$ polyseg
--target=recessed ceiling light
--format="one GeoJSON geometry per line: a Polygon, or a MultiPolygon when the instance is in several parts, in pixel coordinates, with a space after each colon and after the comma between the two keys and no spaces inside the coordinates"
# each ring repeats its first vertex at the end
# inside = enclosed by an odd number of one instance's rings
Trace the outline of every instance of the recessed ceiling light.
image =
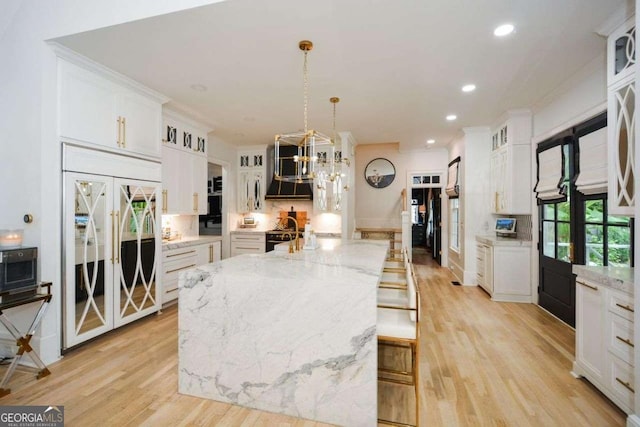
{"type": "Polygon", "coordinates": [[[495,28],[494,33],[494,35],[500,37],[505,36],[513,32],[515,27],[511,24],[504,24],[495,28]]]}
{"type": "Polygon", "coordinates": [[[446,118],[447,121],[452,121],[457,119],[457,116],[453,114],[449,114],[451,115],[447,115],[446,118]]]}
{"type": "Polygon", "coordinates": [[[471,92],[475,90],[476,88],[477,87],[473,84],[467,84],[462,87],[462,91],[465,92],[471,92]]]}
{"type": "Polygon", "coordinates": [[[204,92],[207,91],[207,87],[205,85],[201,84],[194,84],[190,85],[190,87],[192,90],[200,92],[204,92]]]}
{"type": "Polygon", "coordinates": [[[435,142],[435,140],[433,139],[429,139],[425,142],[427,142],[427,144],[434,144],[435,142]]]}

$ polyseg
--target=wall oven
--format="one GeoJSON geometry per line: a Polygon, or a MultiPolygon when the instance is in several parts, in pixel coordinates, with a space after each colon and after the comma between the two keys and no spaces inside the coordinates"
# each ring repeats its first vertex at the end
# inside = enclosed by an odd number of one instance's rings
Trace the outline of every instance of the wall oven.
{"type": "Polygon", "coordinates": [[[0,294],[7,293],[11,294],[33,290],[37,288],[37,248],[33,247],[3,250],[0,251],[0,294]]]}

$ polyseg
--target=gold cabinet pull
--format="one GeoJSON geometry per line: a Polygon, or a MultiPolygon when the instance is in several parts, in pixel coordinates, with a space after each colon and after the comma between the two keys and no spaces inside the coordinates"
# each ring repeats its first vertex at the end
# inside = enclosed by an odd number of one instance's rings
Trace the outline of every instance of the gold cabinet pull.
{"type": "Polygon", "coordinates": [[[626,388],[633,393],[635,393],[635,391],[631,386],[629,382],[626,382],[617,377],[616,376],[616,381],[618,382],[626,388]]]}
{"type": "Polygon", "coordinates": [[[619,303],[616,303],[616,307],[617,306],[625,310],[633,313],[634,311],[633,307],[632,307],[628,305],[623,305],[619,303]]]}
{"type": "Polygon", "coordinates": [[[193,264],[186,266],[171,270],[167,270],[166,273],[167,274],[187,269],[194,267],[195,267],[195,264],[193,264]]]}
{"type": "Polygon", "coordinates": [[[126,148],[126,118],[124,117],[122,118],[123,128],[123,139],[122,144],[123,148],[126,148]]]}
{"type": "Polygon", "coordinates": [[[121,118],[122,117],[118,116],[117,121],[117,143],[118,147],[121,147],[121,118]]]}
{"type": "Polygon", "coordinates": [[[110,259],[111,263],[114,264],[114,255],[115,235],[115,226],[114,215],[114,211],[111,211],[110,216],[111,216],[112,230],[111,236],[112,236],[111,258],[110,259]]]}
{"type": "Polygon", "coordinates": [[[163,190],[162,192],[163,198],[162,207],[162,211],[163,213],[167,213],[168,208],[167,207],[168,203],[167,200],[168,190],[163,190]]]}
{"type": "Polygon", "coordinates": [[[196,192],[194,193],[193,194],[193,208],[194,212],[197,212],[198,210],[198,193],[196,192]]]}
{"type": "Polygon", "coordinates": [[[117,211],[115,213],[116,217],[117,237],[116,245],[115,250],[115,263],[119,263],[119,254],[121,242],[120,218],[120,213],[121,212],[117,211]]]}
{"type": "Polygon", "coordinates": [[[634,347],[634,346],[633,342],[629,339],[626,339],[616,335],[616,338],[626,344],[632,347],[634,347]]]}
{"type": "Polygon", "coordinates": [[[166,255],[167,258],[183,255],[189,254],[191,253],[195,253],[196,251],[194,250],[189,251],[175,254],[166,255]]]}
{"type": "Polygon", "coordinates": [[[588,284],[587,283],[576,280],[576,283],[588,288],[589,288],[596,291],[598,290],[598,288],[597,286],[593,286],[588,284]]]}
{"type": "Polygon", "coordinates": [[[211,264],[214,260],[213,253],[213,246],[212,243],[209,247],[209,261],[211,264]]]}

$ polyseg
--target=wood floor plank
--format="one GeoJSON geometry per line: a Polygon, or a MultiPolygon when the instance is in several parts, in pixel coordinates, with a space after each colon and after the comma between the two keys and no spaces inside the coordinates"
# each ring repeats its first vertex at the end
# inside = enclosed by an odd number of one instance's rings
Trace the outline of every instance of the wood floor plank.
{"type": "MultiPolygon", "coordinates": [[[[413,256],[421,297],[420,426],[625,426],[626,415],[587,382],[571,377],[575,335],[574,331],[534,304],[494,303],[480,288],[450,285],[453,278],[447,269],[438,267],[425,251],[415,250],[413,256]]],[[[248,409],[177,393],[178,380],[177,345],[177,310],[176,306],[110,333],[67,353],[62,360],[50,366],[51,375],[36,382],[32,372],[17,372],[11,382],[12,393],[0,399],[2,405],[32,404],[65,406],[66,426],[277,426],[320,427],[326,424],[248,409]]],[[[379,412],[413,423],[413,389],[408,386],[379,383],[379,412]]],[[[406,353],[380,354],[381,360],[407,367],[408,361],[406,353]]]]}

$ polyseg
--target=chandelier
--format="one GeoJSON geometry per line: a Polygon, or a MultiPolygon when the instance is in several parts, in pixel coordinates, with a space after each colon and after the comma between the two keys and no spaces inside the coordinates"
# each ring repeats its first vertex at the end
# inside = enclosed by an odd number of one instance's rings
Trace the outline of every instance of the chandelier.
{"type": "MultiPolygon", "coordinates": [[[[308,53],[313,47],[313,43],[307,40],[299,41],[299,47],[304,53],[303,75],[304,91],[304,130],[275,136],[275,153],[274,176],[276,180],[299,183],[306,182],[312,182],[316,176],[317,162],[318,164],[317,148],[321,146],[333,146],[334,140],[314,130],[308,130],[308,53]],[[283,166],[284,162],[293,162],[293,167],[288,170],[283,166]]],[[[333,163],[333,154],[329,162],[333,163]]]]}

